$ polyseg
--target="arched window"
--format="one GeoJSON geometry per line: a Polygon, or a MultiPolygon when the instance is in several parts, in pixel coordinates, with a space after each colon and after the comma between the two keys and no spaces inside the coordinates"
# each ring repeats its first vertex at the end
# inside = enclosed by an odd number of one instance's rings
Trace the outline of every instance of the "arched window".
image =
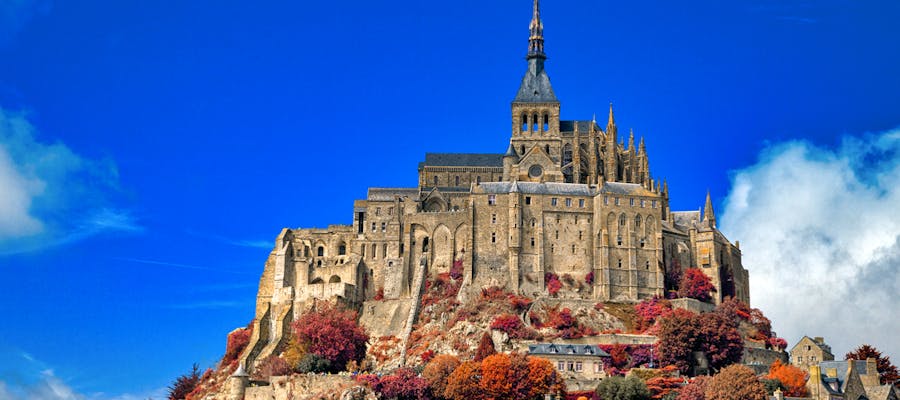
{"type": "Polygon", "coordinates": [[[523,145],[520,146],[520,151],[523,156],[525,153],[525,146],[523,145]]]}
{"type": "Polygon", "coordinates": [[[323,246],[319,246],[317,249],[317,256],[324,256],[324,248],[323,246]]]}
{"type": "Polygon", "coordinates": [[[317,263],[317,267],[321,267],[322,265],[322,260],[318,260],[317,263]]]}
{"type": "Polygon", "coordinates": [[[523,133],[528,131],[528,123],[527,114],[522,113],[524,114],[521,115],[521,132],[523,132],[523,133]]]}
{"type": "Polygon", "coordinates": [[[545,151],[549,156],[550,154],[550,147],[549,145],[545,145],[545,151]]]}
{"type": "Polygon", "coordinates": [[[621,226],[625,226],[626,224],[626,218],[625,214],[621,214],[619,220],[619,225],[621,226]]]}
{"type": "Polygon", "coordinates": [[[340,255],[345,255],[346,253],[346,245],[343,243],[339,244],[338,253],[340,255]]]}
{"type": "Polygon", "coordinates": [[[422,250],[423,252],[427,252],[428,251],[429,239],[428,237],[425,237],[423,241],[422,250]]]}
{"type": "Polygon", "coordinates": [[[539,130],[538,120],[538,116],[537,114],[533,114],[532,117],[532,132],[538,132],[539,130]]]}
{"type": "Polygon", "coordinates": [[[549,116],[546,114],[544,114],[543,119],[543,131],[545,132],[549,131],[549,116]]]}
{"type": "Polygon", "coordinates": [[[635,218],[635,228],[637,229],[641,227],[642,219],[640,215],[636,215],[635,218]]]}
{"type": "Polygon", "coordinates": [[[531,227],[535,227],[536,225],[536,221],[537,220],[533,219],[531,221],[531,227]]]}

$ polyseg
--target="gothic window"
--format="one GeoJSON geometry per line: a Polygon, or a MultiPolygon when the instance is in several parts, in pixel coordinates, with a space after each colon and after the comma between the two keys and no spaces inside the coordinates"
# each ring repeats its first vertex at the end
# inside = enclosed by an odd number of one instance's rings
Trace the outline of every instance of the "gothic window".
{"type": "Polygon", "coordinates": [[[532,117],[532,132],[537,132],[539,131],[538,120],[538,116],[537,114],[533,114],[532,117]]]}
{"type": "Polygon", "coordinates": [[[619,220],[619,225],[624,227],[626,224],[626,218],[625,214],[621,214],[619,220]]]}
{"type": "Polygon", "coordinates": [[[346,245],[342,243],[339,246],[338,251],[338,255],[345,255],[346,253],[346,245]]]}
{"type": "Polygon", "coordinates": [[[543,117],[543,131],[545,132],[549,131],[549,116],[546,114],[544,114],[543,117]]]}
{"type": "Polygon", "coordinates": [[[429,238],[427,237],[425,237],[423,241],[422,250],[423,254],[425,252],[428,252],[429,248],[429,238]]]}
{"type": "Polygon", "coordinates": [[[637,229],[641,227],[642,220],[640,215],[636,215],[635,218],[635,228],[637,229]]]}
{"type": "Polygon", "coordinates": [[[528,125],[527,114],[524,114],[524,112],[521,116],[521,132],[523,132],[523,133],[528,131],[528,125]]]}
{"type": "Polygon", "coordinates": [[[492,195],[488,195],[488,204],[491,205],[495,205],[496,203],[496,195],[490,194],[492,195]]]}
{"type": "Polygon", "coordinates": [[[317,250],[317,254],[319,257],[324,256],[324,248],[323,246],[319,246],[317,250]]]}

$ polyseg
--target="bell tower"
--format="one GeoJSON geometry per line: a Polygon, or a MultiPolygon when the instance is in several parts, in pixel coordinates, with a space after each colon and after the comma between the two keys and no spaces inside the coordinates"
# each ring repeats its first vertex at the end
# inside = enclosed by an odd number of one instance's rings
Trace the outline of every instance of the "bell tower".
{"type": "Polygon", "coordinates": [[[546,153],[555,163],[559,164],[561,157],[560,124],[560,104],[554,93],[548,76],[544,68],[544,64],[547,57],[544,52],[543,24],[541,20],[539,0],[533,0],[533,16],[529,28],[530,32],[528,52],[526,58],[528,67],[516,96],[512,103],[512,133],[511,144],[512,148],[520,158],[533,149],[546,153]]]}

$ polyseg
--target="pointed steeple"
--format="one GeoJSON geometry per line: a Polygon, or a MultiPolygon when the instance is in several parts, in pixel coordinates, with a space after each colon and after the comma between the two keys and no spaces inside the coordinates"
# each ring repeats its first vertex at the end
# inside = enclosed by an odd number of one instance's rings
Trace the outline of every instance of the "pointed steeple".
{"type": "Polygon", "coordinates": [[[628,150],[632,152],[636,151],[635,150],[634,135],[633,129],[630,129],[628,146],[628,150]]]}
{"type": "Polygon", "coordinates": [[[539,0],[534,0],[533,7],[533,16],[529,28],[530,33],[529,38],[529,48],[526,58],[528,62],[528,70],[523,78],[521,85],[514,102],[525,103],[559,103],[553,90],[548,76],[544,69],[544,63],[547,57],[544,51],[544,46],[543,25],[540,14],[540,7],[539,0]]]}
{"type": "Polygon", "coordinates": [[[609,110],[608,123],[608,127],[615,126],[614,114],[613,109],[613,104],[614,103],[610,102],[609,110]]]}
{"type": "Polygon", "coordinates": [[[546,59],[546,55],[544,53],[544,49],[543,26],[540,16],[540,7],[539,0],[534,0],[533,7],[533,16],[529,28],[530,32],[529,45],[529,49],[527,57],[528,60],[535,58],[546,59]]]}
{"type": "Polygon", "coordinates": [[[646,149],[645,145],[644,138],[645,137],[641,136],[639,146],[639,152],[640,154],[644,154],[646,153],[646,149]]]}
{"type": "Polygon", "coordinates": [[[714,228],[716,227],[716,221],[712,203],[711,198],[709,190],[707,193],[703,217],[703,221],[708,221],[711,227],[714,228]]]}

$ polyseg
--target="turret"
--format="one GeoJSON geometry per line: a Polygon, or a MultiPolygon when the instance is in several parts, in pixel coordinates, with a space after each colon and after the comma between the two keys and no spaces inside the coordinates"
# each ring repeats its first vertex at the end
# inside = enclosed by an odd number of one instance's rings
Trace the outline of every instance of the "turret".
{"type": "Polygon", "coordinates": [[[502,159],[503,165],[503,180],[507,181],[511,180],[512,171],[512,167],[519,162],[519,157],[512,143],[511,142],[508,148],[502,159]]]}

